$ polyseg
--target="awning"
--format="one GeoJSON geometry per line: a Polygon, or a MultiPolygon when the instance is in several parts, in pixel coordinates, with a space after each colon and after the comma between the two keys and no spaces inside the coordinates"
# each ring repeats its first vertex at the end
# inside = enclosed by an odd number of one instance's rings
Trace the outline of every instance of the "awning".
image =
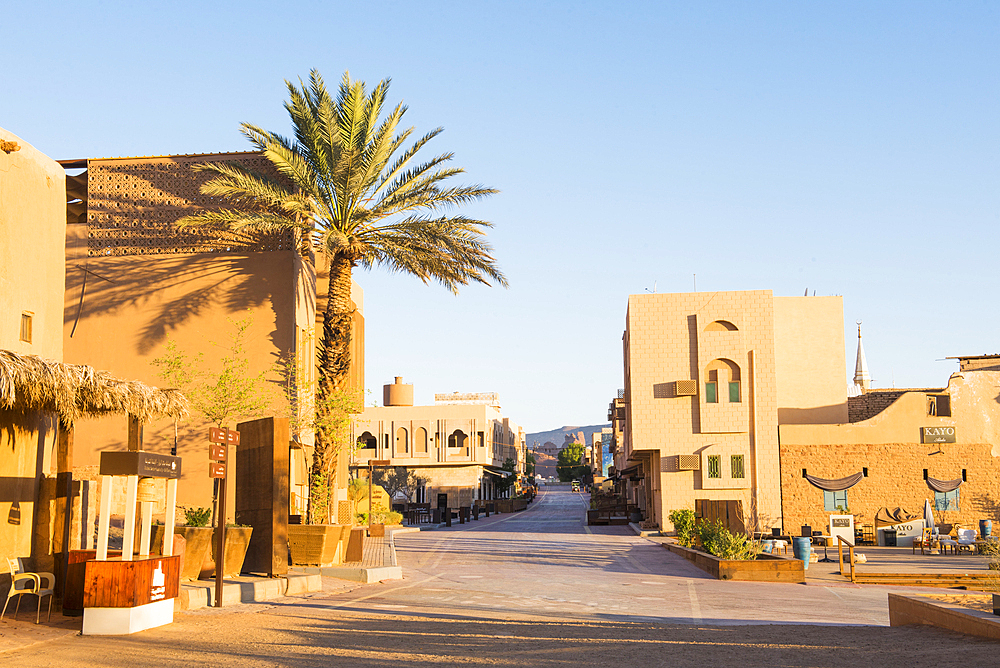
{"type": "Polygon", "coordinates": [[[936,492],[945,493],[953,491],[957,489],[964,482],[962,478],[946,481],[936,479],[929,477],[926,480],[929,487],[936,492]]]}
{"type": "Polygon", "coordinates": [[[499,467],[488,465],[484,465],[484,472],[501,478],[509,477],[515,474],[499,467]]]}
{"type": "Polygon", "coordinates": [[[809,475],[804,475],[805,479],[816,487],[828,491],[842,491],[851,488],[860,482],[864,476],[863,471],[849,476],[838,479],[824,479],[809,475]]]}
{"type": "Polygon", "coordinates": [[[630,466],[620,472],[621,477],[631,477],[635,476],[639,472],[641,468],[641,464],[630,466]]]}

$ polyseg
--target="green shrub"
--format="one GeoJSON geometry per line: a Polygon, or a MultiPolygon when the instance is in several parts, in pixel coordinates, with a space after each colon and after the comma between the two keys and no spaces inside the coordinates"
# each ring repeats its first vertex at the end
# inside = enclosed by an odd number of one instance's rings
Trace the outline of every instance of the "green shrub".
{"type": "Polygon", "coordinates": [[[704,521],[697,526],[697,533],[701,541],[702,546],[705,551],[721,559],[734,560],[755,560],[759,551],[759,544],[746,534],[732,534],[720,521],[710,522],[704,521]]]}
{"type": "Polygon", "coordinates": [[[187,526],[194,527],[205,527],[208,525],[212,512],[211,508],[203,507],[189,507],[184,509],[185,519],[187,526]]]}
{"type": "MultiPolygon", "coordinates": [[[[372,517],[372,524],[387,524],[392,525],[401,524],[403,518],[401,513],[394,511],[384,512],[386,511],[376,511],[372,517]]],[[[355,516],[355,522],[358,524],[368,524],[368,514],[363,512],[358,512],[355,516]]]]}
{"type": "Polygon", "coordinates": [[[679,544],[684,547],[691,547],[693,543],[693,539],[695,530],[695,515],[693,510],[687,509],[678,509],[670,512],[668,518],[674,526],[679,544]]]}

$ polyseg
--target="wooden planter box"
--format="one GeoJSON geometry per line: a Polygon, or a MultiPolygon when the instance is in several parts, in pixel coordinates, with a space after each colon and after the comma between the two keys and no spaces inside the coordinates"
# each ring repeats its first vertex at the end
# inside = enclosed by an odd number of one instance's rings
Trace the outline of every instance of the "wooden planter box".
{"type": "Polygon", "coordinates": [[[291,563],[298,566],[333,566],[343,562],[346,549],[346,541],[350,534],[351,525],[325,524],[321,525],[288,525],[288,544],[291,563]]]}
{"type": "MultiPolygon", "coordinates": [[[[196,581],[201,575],[202,567],[206,560],[211,560],[213,531],[211,527],[199,527],[175,526],[174,533],[181,536],[185,539],[185,546],[180,568],[180,580],[196,581]]],[[[150,548],[152,552],[162,554],[164,527],[160,525],[153,525],[150,548]]]]}
{"type": "MultiPolygon", "coordinates": [[[[246,552],[249,545],[253,529],[252,527],[225,527],[225,562],[223,572],[223,577],[235,577],[241,574],[246,552]]],[[[214,530],[208,529],[212,531],[210,549],[202,565],[200,577],[203,579],[214,578],[216,569],[215,556],[215,542],[214,530]]]]}
{"type": "Polygon", "coordinates": [[[700,568],[714,577],[721,580],[776,582],[806,583],[804,563],[799,559],[774,555],[760,554],[756,560],[724,560],[704,552],[665,542],[664,547],[674,553],[684,557],[700,568]]]}

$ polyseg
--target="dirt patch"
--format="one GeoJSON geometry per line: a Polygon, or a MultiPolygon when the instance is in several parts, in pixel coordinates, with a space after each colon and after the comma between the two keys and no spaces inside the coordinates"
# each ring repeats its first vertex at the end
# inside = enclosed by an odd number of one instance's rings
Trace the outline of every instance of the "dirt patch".
{"type": "Polygon", "coordinates": [[[992,595],[988,594],[926,594],[922,597],[932,599],[936,602],[950,604],[991,613],[993,612],[992,599],[992,595]]]}

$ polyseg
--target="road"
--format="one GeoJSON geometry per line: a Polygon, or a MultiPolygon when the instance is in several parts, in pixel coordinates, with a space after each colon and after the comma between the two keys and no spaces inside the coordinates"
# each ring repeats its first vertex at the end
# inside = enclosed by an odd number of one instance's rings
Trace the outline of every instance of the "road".
{"type": "Polygon", "coordinates": [[[653,542],[636,537],[625,527],[584,527],[585,498],[567,491],[544,492],[527,511],[438,530],[401,535],[395,540],[406,579],[260,604],[177,614],[175,624],[127,637],[109,638],[72,636],[0,655],[0,666],[192,666],[355,666],[478,665],[519,666],[617,665],[724,666],[860,666],[886,662],[910,667],[998,665],[996,644],[924,628],[887,628],[885,589],[873,587],[718,582],[653,542]]]}

